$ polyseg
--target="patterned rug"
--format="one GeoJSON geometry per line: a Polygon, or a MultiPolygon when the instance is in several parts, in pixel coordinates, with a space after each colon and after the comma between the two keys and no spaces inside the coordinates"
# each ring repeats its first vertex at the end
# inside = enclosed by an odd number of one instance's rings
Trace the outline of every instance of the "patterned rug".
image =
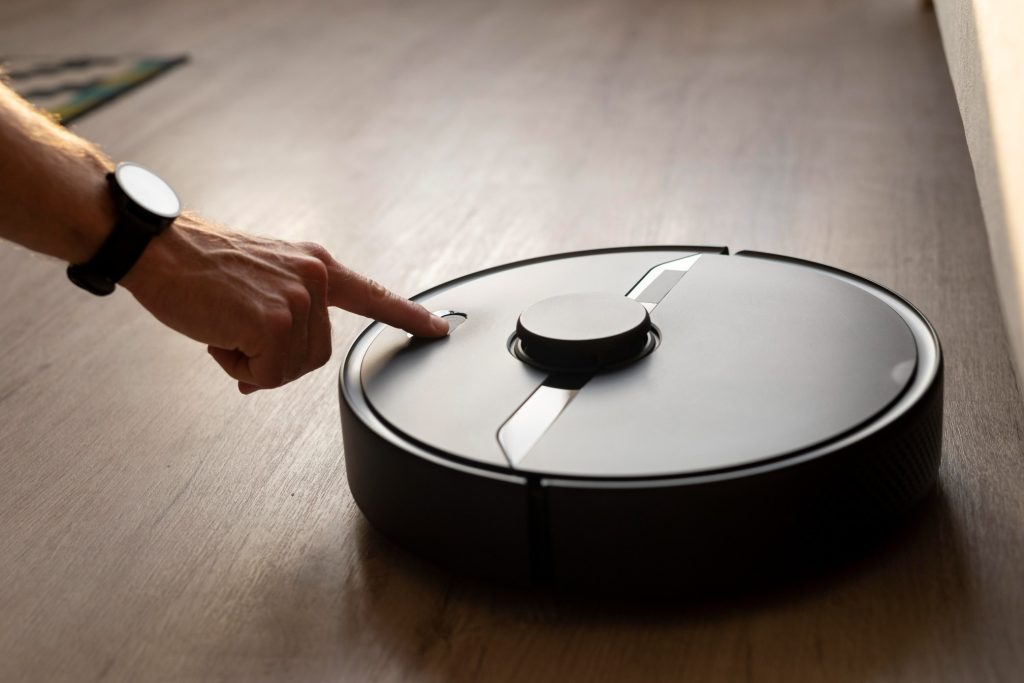
{"type": "Polygon", "coordinates": [[[101,56],[74,58],[36,58],[0,57],[4,78],[15,91],[38,106],[54,114],[65,125],[187,61],[187,55],[171,57],[137,56],[115,57],[101,56]]]}

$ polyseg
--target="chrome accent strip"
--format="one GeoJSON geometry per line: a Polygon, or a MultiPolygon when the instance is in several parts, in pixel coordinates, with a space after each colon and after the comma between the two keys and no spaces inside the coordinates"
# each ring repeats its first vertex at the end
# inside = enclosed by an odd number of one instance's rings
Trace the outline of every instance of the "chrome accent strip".
{"type": "Polygon", "coordinates": [[[510,464],[514,468],[526,455],[578,393],[579,389],[558,388],[541,384],[498,430],[497,438],[510,464]]]}
{"type": "MultiPolygon", "coordinates": [[[[657,265],[649,270],[629,291],[626,295],[626,297],[634,300],[640,298],[644,291],[663,273],[667,271],[687,272],[703,254],[695,254],[690,256],[685,257],[657,265]]],[[[652,310],[653,306],[647,309],[652,310]]]]}

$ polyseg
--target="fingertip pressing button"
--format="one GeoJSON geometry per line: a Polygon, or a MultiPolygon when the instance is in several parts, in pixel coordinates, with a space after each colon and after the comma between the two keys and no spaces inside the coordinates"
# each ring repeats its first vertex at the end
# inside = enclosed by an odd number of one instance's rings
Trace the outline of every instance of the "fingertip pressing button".
{"type": "Polygon", "coordinates": [[[460,312],[448,310],[442,310],[438,311],[434,311],[433,314],[445,320],[448,324],[449,329],[448,332],[449,335],[467,320],[467,314],[460,312]]]}
{"type": "Polygon", "coordinates": [[[419,337],[409,332],[406,336],[411,340],[428,342],[430,341],[445,338],[466,321],[468,315],[464,313],[450,310],[440,310],[436,311],[431,311],[431,315],[442,319],[448,324],[448,332],[444,335],[438,337],[428,336],[419,337]]]}

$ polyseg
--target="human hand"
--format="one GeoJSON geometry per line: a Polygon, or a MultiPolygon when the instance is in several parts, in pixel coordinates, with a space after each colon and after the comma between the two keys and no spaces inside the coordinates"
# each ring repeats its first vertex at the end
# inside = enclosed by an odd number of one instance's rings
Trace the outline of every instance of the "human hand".
{"type": "Polygon", "coordinates": [[[149,312],[169,327],[207,345],[209,353],[228,375],[237,380],[242,394],[283,385],[325,364],[331,356],[331,331],[327,307],[334,306],[399,327],[417,336],[434,337],[448,333],[446,321],[338,263],[323,246],[311,243],[296,243],[254,236],[216,226],[190,213],[177,218],[173,226],[151,241],[143,255],[121,282],[149,312]]]}

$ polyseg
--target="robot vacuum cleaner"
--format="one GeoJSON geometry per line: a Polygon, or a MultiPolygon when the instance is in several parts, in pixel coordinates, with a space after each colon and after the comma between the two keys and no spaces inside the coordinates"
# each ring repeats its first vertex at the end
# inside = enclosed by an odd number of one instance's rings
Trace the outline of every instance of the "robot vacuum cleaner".
{"type": "Polygon", "coordinates": [[[746,582],[787,558],[811,556],[827,544],[841,545],[858,531],[891,524],[933,486],[941,456],[942,362],[938,337],[929,322],[908,302],[879,285],[828,266],[769,254],[683,246],[585,251],[522,261],[471,274],[423,292],[413,299],[450,321],[448,337],[422,340],[376,322],[363,331],[350,349],[339,379],[347,477],[355,500],[371,525],[398,544],[462,574],[567,587],[704,586],[723,580],[746,582]]]}

